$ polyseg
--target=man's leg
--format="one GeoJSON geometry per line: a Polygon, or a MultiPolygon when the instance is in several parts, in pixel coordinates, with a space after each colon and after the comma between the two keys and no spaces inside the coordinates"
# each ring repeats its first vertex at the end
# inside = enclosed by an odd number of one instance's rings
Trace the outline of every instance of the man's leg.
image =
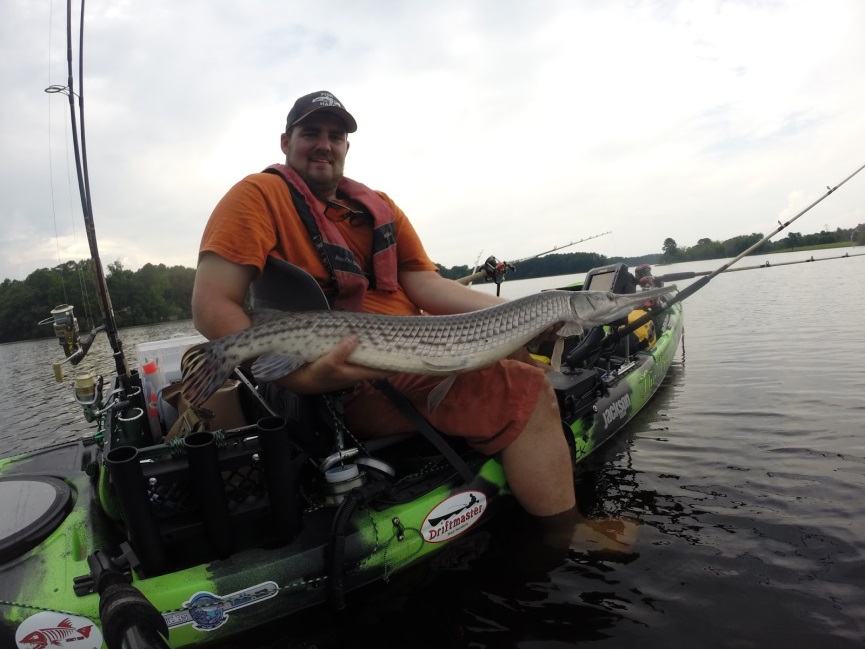
{"type": "MultiPolygon", "coordinates": [[[[556,396],[542,369],[514,360],[506,360],[487,368],[459,377],[437,409],[431,413],[426,407],[428,394],[441,382],[442,378],[412,375],[395,375],[390,382],[411,401],[431,424],[446,435],[466,437],[473,448],[487,455],[500,454],[509,487],[522,506],[533,516],[548,517],[575,509],[572,462],[569,448],[564,436],[556,396]]],[[[361,384],[346,404],[346,420],[352,430],[366,437],[380,436],[412,429],[412,425],[383,394],[366,384],[361,384]]]]}
{"type": "Polygon", "coordinates": [[[575,501],[572,463],[568,445],[564,437],[555,393],[550,385],[545,382],[531,415],[519,436],[500,452],[509,487],[520,504],[528,513],[537,516],[552,516],[575,509],[575,501]]]}

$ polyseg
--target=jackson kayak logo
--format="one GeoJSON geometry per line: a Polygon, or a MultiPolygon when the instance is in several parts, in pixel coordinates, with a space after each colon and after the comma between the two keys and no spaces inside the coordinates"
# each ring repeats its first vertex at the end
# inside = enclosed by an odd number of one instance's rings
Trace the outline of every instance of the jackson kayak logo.
{"type": "Polygon", "coordinates": [[[435,543],[447,541],[463,533],[480,520],[487,506],[487,500],[484,493],[477,491],[466,491],[451,496],[432,509],[425,518],[421,528],[421,534],[425,541],[435,543]]]}
{"type": "Polygon", "coordinates": [[[46,649],[50,647],[74,647],[78,649],[100,649],[103,643],[103,637],[99,628],[88,618],[55,612],[43,611],[28,618],[19,626],[16,632],[16,641],[18,649],[46,649]]]}
{"type": "Polygon", "coordinates": [[[625,417],[631,404],[630,394],[625,394],[614,402],[604,410],[602,414],[604,421],[604,425],[607,427],[616,420],[625,417]]]}
{"type": "Polygon", "coordinates": [[[265,582],[258,585],[221,597],[206,591],[200,591],[196,593],[187,601],[182,604],[185,610],[162,614],[169,628],[191,624],[195,630],[204,631],[212,631],[224,625],[228,620],[231,611],[259,603],[274,596],[278,593],[278,585],[274,582],[265,582]]]}

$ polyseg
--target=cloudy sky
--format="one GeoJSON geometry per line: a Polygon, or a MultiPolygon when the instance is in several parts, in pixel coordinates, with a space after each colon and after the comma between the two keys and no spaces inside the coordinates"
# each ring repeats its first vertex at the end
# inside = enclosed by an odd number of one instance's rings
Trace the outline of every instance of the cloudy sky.
{"type": "MultiPolygon", "coordinates": [[[[346,166],[347,175],[388,193],[410,216],[433,259],[445,265],[474,264],[479,255],[514,260],[604,232],[610,233],[569,249],[613,256],[658,252],[667,236],[688,247],[704,237],[717,240],[772,229],[865,163],[865,3],[860,0],[606,0],[400,0],[232,0],[89,0],[86,14],[83,88],[92,197],[102,259],[134,270],[149,262],[195,266],[200,233],[214,205],[233,182],[280,159],[279,135],[294,98],[319,89],[331,90],[358,120],[346,166]]],[[[42,92],[50,84],[66,85],[65,2],[5,0],[0,5],[0,78],[5,93],[0,108],[0,278],[22,279],[34,270],[89,256],[72,163],[67,97],[42,92]]],[[[865,171],[791,227],[804,233],[865,223],[865,171]]]]}

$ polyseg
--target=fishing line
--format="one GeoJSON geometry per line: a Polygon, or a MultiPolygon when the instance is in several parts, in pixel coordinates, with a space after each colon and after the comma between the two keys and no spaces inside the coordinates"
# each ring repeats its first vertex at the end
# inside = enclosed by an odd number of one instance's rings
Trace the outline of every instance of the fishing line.
{"type": "MultiPolygon", "coordinates": [[[[70,303],[65,280],[65,272],[70,269],[63,261],[61,255],[60,238],[57,215],[56,196],[53,173],[52,107],[49,97],[48,106],[48,160],[52,215],[55,232],[55,239],[57,251],[57,269],[60,274],[61,284],[65,303],[70,303]]],[[[68,122],[65,122],[64,134],[66,171],[66,177],[70,212],[70,225],[72,234],[73,250],[78,247],[74,205],[72,195],[71,169],[68,130],[68,122]]],[[[90,329],[94,327],[93,307],[84,271],[86,267],[77,261],[73,261],[81,295],[83,302],[84,317],[90,329]]],[[[51,71],[51,56],[53,36],[53,1],[49,6],[48,57],[47,65],[48,69],[49,85],[44,91],[48,94],[68,94],[66,86],[50,85],[51,71]]]]}
{"type": "Polygon", "coordinates": [[[865,163],[833,187],[827,185],[827,191],[809,205],[785,222],[778,221],[779,227],[774,230],[730,261],[680,291],[663,305],[661,310],[653,312],[648,312],[627,325],[610,332],[601,343],[601,348],[607,348],[611,345],[616,344],[620,338],[633,332],[661,313],[665,312],[674,305],[682,301],[704,286],[716,276],[730,268],[735,263],[755,250],[821,202],[864,169],[865,163]]]}
{"type": "Polygon", "coordinates": [[[538,258],[547,254],[553,253],[580,243],[604,236],[611,233],[613,231],[608,231],[606,232],[586,237],[576,241],[572,241],[567,244],[560,246],[554,246],[552,249],[513,261],[509,262],[513,264],[520,263],[538,258]]]}
{"type": "MultiPolygon", "coordinates": [[[[808,259],[791,261],[787,261],[771,263],[767,260],[764,264],[753,266],[747,266],[736,268],[728,268],[723,272],[733,272],[758,269],[773,268],[789,265],[855,257],[858,256],[865,256],[865,252],[852,254],[848,252],[843,255],[814,258],[813,255],[808,259]]],[[[709,275],[712,271],[681,271],[683,272],[672,273],[656,276],[655,279],[665,282],[670,282],[685,279],[692,279],[698,276],[709,275]]],[[[795,251],[781,251],[779,252],[793,252],[795,251]]]]}
{"type": "Polygon", "coordinates": [[[66,42],[67,46],[67,86],[50,86],[45,92],[65,94],[69,100],[70,120],[76,172],[87,237],[95,276],[97,293],[99,298],[105,330],[113,353],[117,375],[124,384],[129,380],[129,371],[119,338],[104,271],[99,254],[94,225],[87,159],[84,111],[83,75],[84,25],[85,0],[81,0],[79,22],[78,69],[81,88],[76,95],[74,88],[72,37],[72,1],[67,0],[66,42]],[[79,111],[76,116],[75,97],[78,98],[79,111]]]}
{"type": "MultiPolygon", "coordinates": [[[[54,224],[58,266],[62,264],[60,256],[59,234],[57,220],[55,194],[53,179],[53,171],[51,125],[51,102],[49,97],[48,106],[48,158],[50,191],[51,195],[52,216],[54,224]]],[[[47,63],[48,71],[48,80],[50,85],[51,71],[51,47],[53,28],[53,1],[49,6],[48,59],[47,63]]],[[[66,288],[65,279],[62,268],[59,269],[62,289],[63,290],[64,302],[68,304],[69,300],[66,288]]]]}
{"type": "Polygon", "coordinates": [[[469,275],[453,281],[465,285],[471,284],[473,281],[484,278],[490,278],[496,275],[495,268],[490,269],[490,264],[493,260],[498,264],[502,264],[501,269],[501,277],[496,277],[496,281],[499,286],[507,269],[515,270],[513,264],[516,264],[535,259],[540,257],[586,241],[600,237],[611,233],[610,231],[586,237],[576,241],[572,241],[567,244],[560,246],[555,246],[551,249],[526,257],[509,262],[500,262],[491,256],[483,267],[478,267],[478,261],[476,261],[475,270],[469,275]]]}
{"type": "MultiPolygon", "coordinates": [[[[701,285],[703,285],[713,278],[727,269],[741,259],[769,240],[776,234],[783,230],[826,198],[865,168],[865,163],[857,169],[834,187],[827,186],[827,191],[812,203],[787,221],[783,222],[779,221],[779,227],[764,237],[759,241],[741,253],[736,257],[713,272],[705,278],[701,285]]],[[[687,294],[689,295],[699,289],[694,289],[687,294]]]]}

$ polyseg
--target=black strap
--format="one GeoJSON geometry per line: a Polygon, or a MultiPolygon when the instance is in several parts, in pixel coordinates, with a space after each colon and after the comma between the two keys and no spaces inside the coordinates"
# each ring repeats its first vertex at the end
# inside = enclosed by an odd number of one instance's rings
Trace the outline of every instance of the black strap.
{"type": "Polygon", "coordinates": [[[267,168],[262,172],[270,173],[282,178],[290,194],[301,221],[307,230],[325,268],[332,280],[338,292],[338,284],[333,264],[313,215],[303,196],[289,181],[285,176],[275,169],[267,168]]]}
{"type": "Polygon", "coordinates": [[[475,476],[463,459],[456,452],[443,437],[417,410],[405,396],[398,391],[385,379],[371,381],[372,385],[384,393],[400,411],[418,430],[449,462],[467,484],[473,481],[475,476]]]}

